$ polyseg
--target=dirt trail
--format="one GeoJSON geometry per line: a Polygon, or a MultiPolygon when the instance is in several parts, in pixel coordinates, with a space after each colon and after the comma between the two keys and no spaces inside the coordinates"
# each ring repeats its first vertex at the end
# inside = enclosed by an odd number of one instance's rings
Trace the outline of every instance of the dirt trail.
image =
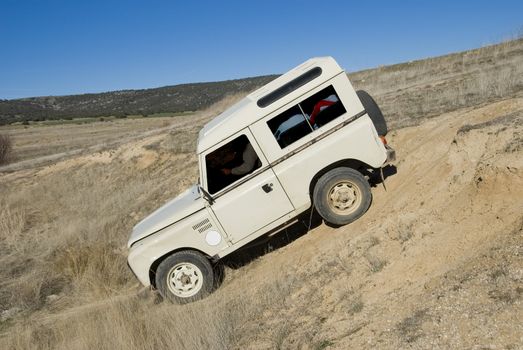
{"type": "Polygon", "coordinates": [[[76,157],[88,156],[94,153],[118,148],[122,146],[125,147],[133,143],[139,143],[147,138],[159,135],[164,135],[169,132],[174,130],[181,131],[189,129],[196,125],[200,125],[210,118],[206,113],[200,113],[193,116],[173,118],[173,121],[167,126],[158,127],[150,130],[133,132],[129,135],[124,135],[117,139],[101,143],[79,148],[71,149],[64,152],[58,152],[29,159],[15,162],[6,165],[0,166],[0,173],[7,172],[12,172],[31,169],[41,166],[55,163],[70,159],[74,161],[76,157]]]}

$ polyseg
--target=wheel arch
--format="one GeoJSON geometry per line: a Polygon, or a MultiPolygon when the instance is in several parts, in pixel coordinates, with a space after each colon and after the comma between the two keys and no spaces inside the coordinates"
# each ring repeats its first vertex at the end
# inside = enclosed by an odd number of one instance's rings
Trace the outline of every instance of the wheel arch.
{"type": "Polygon", "coordinates": [[[198,249],[190,247],[181,247],[176,249],[175,249],[168,252],[164,254],[154,261],[152,265],[150,266],[149,271],[149,280],[151,284],[155,289],[156,287],[156,272],[157,270],[159,265],[167,258],[171,255],[178,252],[183,251],[192,251],[197,252],[201,254],[205,257],[212,263],[212,260],[210,256],[204,252],[198,249]]]}

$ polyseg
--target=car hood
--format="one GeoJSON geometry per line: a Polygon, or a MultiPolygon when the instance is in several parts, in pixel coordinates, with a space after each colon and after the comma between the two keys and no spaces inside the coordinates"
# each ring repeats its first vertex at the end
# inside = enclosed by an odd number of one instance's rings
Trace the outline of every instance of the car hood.
{"type": "Polygon", "coordinates": [[[137,241],[150,235],[186,217],[204,208],[205,204],[199,193],[198,187],[195,185],[158,209],[134,226],[133,230],[128,242],[128,248],[137,241]]]}

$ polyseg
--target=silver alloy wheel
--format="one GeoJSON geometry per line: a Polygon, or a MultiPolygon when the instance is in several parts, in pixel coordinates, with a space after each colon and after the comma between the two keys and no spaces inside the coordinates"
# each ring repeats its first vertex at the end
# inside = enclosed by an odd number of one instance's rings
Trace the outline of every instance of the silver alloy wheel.
{"type": "Polygon", "coordinates": [[[178,297],[187,298],[191,297],[198,293],[202,287],[203,283],[203,273],[195,264],[185,262],[176,264],[169,272],[167,276],[167,284],[170,291],[178,297]]]}
{"type": "Polygon", "coordinates": [[[353,183],[349,181],[343,181],[336,184],[332,187],[328,193],[328,201],[329,205],[334,212],[338,214],[345,215],[350,214],[357,210],[360,205],[361,205],[362,197],[361,191],[359,187],[353,183]]]}

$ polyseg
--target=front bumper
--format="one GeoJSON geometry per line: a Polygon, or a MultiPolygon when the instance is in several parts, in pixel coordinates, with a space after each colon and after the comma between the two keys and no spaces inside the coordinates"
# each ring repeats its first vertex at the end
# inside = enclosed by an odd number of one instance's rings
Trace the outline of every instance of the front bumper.
{"type": "Polygon", "coordinates": [[[129,267],[133,273],[142,284],[147,288],[151,283],[149,277],[149,270],[152,264],[149,259],[140,254],[141,249],[139,249],[141,245],[133,245],[129,252],[127,263],[129,267]]]}

